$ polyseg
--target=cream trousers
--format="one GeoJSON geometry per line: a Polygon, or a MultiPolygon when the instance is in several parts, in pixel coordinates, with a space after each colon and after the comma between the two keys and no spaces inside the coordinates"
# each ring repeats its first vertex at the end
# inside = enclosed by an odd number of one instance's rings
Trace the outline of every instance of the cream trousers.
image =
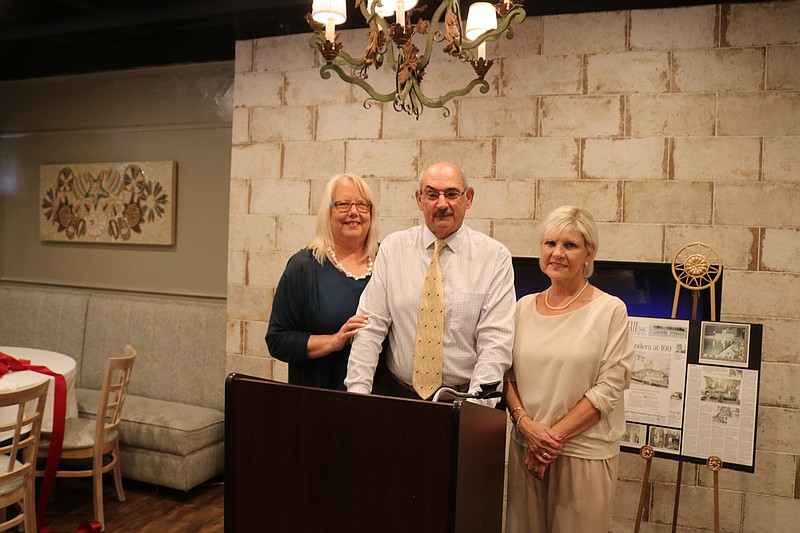
{"type": "Polygon", "coordinates": [[[524,460],[527,448],[511,440],[509,455],[506,524],[506,533],[608,533],[617,481],[617,470],[618,456],[603,460],[595,460],[561,456],[548,468],[541,482],[525,469],[524,460]]]}

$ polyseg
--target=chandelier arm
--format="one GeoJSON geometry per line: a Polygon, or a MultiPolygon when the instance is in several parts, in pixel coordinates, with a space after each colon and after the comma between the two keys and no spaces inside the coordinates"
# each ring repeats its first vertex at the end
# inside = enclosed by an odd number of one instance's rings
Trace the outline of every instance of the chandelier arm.
{"type": "Polygon", "coordinates": [[[435,100],[431,100],[423,94],[421,89],[415,79],[413,90],[420,102],[426,107],[437,108],[444,107],[447,102],[456,97],[464,96],[468,94],[477,87],[479,87],[480,92],[484,94],[488,92],[490,88],[490,84],[481,78],[477,78],[461,89],[452,90],[435,100]]]}
{"type": "Polygon", "coordinates": [[[416,79],[412,77],[411,79],[401,86],[396,86],[395,97],[395,101],[402,104],[405,107],[409,95],[414,88],[414,84],[416,81],[416,79]]]}
{"type": "Polygon", "coordinates": [[[429,32],[426,40],[425,51],[420,60],[420,70],[423,70],[428,64],[434,48],[434,43],[437,30],[440,21],[447,8],[454,5],[455,7],[454,11],[458,21],[459,30],[459,34],[454,40],[454,45],[458,50],[461,46],[463,30],[460,18],[460,5],[458,0],[444,0],[437,8],[431,18],[430,25],[431,30],[429,32]]]}
{"type": "Polygon", "coordinates": [[[419,93],[412,91],[409,96],[410,108],[408,113],[415,115],[418,121],[420,115],[422,112],[424,103],[421,106],[421,102],[419,98],[419,93]]]}
{"type": "Polygon", "coordinates": [[[329,79],[331,76],[330,70],[334,71],[343,81],[360,86],[364,91],[368,93],[371,99],[381,102],[389,102],[395,99],[395,93],[382,94],[378,92],[367,82],[364,79],[346,74],[339,65],[332,63],[327,63],[320,68],[320,76],[324,79],[329,79]]]}
{"type": "Polygon", "coordinates": [[[377,13],[377,2],[372,2],[368,0],[365,0],[360,3],[360,8],[362,15],[369,26],[372,27],[376,24],[382,26],[384,31],[388,32],[388,27],[389,25],[382,16],[377,13]],[[369,5],[373,8],[370,12],[369,5]]]}
{"type": "Polygon", "coordinates": [[[348,65],[354,68],[360,68],[365,66],[365,60],[363,57],[359,58],[355,58],[351,56],[346,52],[344,50],[340,50],[338,55],[334,63],[338,65],[348,65]]]}
{"type": "MultiPolygon", "coordinates": [[[[344,64],[348,64],[353,67],[359,67],[363,66],[365,62],[363,57],[361,58],[354,58],[343,49],[339,50],[335,60],[331,61],[340,65],[344,64]]],[[[327,42],[325,38],[316,33],[309,39],[309,45],[313,48],[318,48],[320,44],[327,42]]]]}
{"type": "Polygon", "coordinates": [[[323,34],[319,33],[321,32],[313,31],[309,40],[309,45],[313,48],[317,48],[319,44],[324,43],[326,40],[323,34]]]}
{"type": "Polygon", "coordinates": [[[378,7],[369,1],[362,1],[359,7],[362,15],[367,22],[371,26],[372,25],[371,20],[373,17],[377,17],[375,10],[378,7]],[[369,11],[369,6],[373,6],[373,10],[369,11]]]}

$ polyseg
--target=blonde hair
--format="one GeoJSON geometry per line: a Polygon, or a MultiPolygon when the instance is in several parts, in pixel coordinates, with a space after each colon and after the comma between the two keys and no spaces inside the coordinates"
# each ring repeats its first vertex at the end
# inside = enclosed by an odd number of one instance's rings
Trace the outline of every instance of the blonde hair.
{"type": "MultiPolygon", "coordinates": [[[[583,272],[584,277],[589,278],[593,273],[595,257],[599,248],[599,237],[597,225],[592,215],[588,210],[576,206],[566,205],[555,209],[546,216],[540,227],[540,243],[574,229],[580,232],[587,246],[592,248],[593,252],[584,267],[583,272]]],[[[543,258],[539,257],[540,267],[544,272],[543,258]]]]}
{"type": "Polygon", "coordinates": [[[371,189],[364,179],[358,176],[350,174],[339,174],[332,177],[327,184],[318,209],[315,238],[308,242],[307,246],[312,252],[315,258],[320,264],[324,263],[328,246],[333,246],[333,239],[330,220],[330,206],[336,186],[346,180],[352,181],[359,193],[370,205],[370,227],[367,234],[364,257],[375,257],[378,248],[377,235],[377,221],[375,200],[371,189]]]}

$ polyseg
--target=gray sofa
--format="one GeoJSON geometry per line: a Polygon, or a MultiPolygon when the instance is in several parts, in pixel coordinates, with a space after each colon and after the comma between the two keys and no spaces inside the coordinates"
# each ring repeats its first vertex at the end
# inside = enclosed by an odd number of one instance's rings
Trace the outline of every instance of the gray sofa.
{"type": "Polygon", "coordinates": [[[125,344],[130,344],[138,351],[120,428],[122,477],[186,491],[223,472],[224,460],[225,301],[184,297],[171,297],[0,283],[0,345],[33,347],[61,352],[77,360],[76,392],[80,417],[95,417],[107,359],[121,354],[125,344]]]}

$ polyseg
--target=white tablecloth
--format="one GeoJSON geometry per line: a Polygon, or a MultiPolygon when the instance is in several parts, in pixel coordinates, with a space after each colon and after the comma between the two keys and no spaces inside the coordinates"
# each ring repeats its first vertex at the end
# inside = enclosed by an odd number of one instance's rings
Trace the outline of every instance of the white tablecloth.
{"type": "MultiPolygon", "coordinates": [[[[31,364],[45,366],[51,370],[64,376],[67,388],[67,397],[66,414],[67,418],[78,416],[77,400],[75,395],[76,361],[70,357],[60,353],[31,348],[0,346],[0,351],[19,360],[24,359],[30,360],[31,364]]],[[[0,377],[0,392],[24,388],[40,383],[47,378],[50,382],[42,427],[42,431],[47,432],[52,431],[53,419],[55,379],[50,376],[29,370],[10,372],[0,377]]],[[[0,412],[0,419],[4,422],[13,422],[14,408],[2,408],[0,412]]]]}

